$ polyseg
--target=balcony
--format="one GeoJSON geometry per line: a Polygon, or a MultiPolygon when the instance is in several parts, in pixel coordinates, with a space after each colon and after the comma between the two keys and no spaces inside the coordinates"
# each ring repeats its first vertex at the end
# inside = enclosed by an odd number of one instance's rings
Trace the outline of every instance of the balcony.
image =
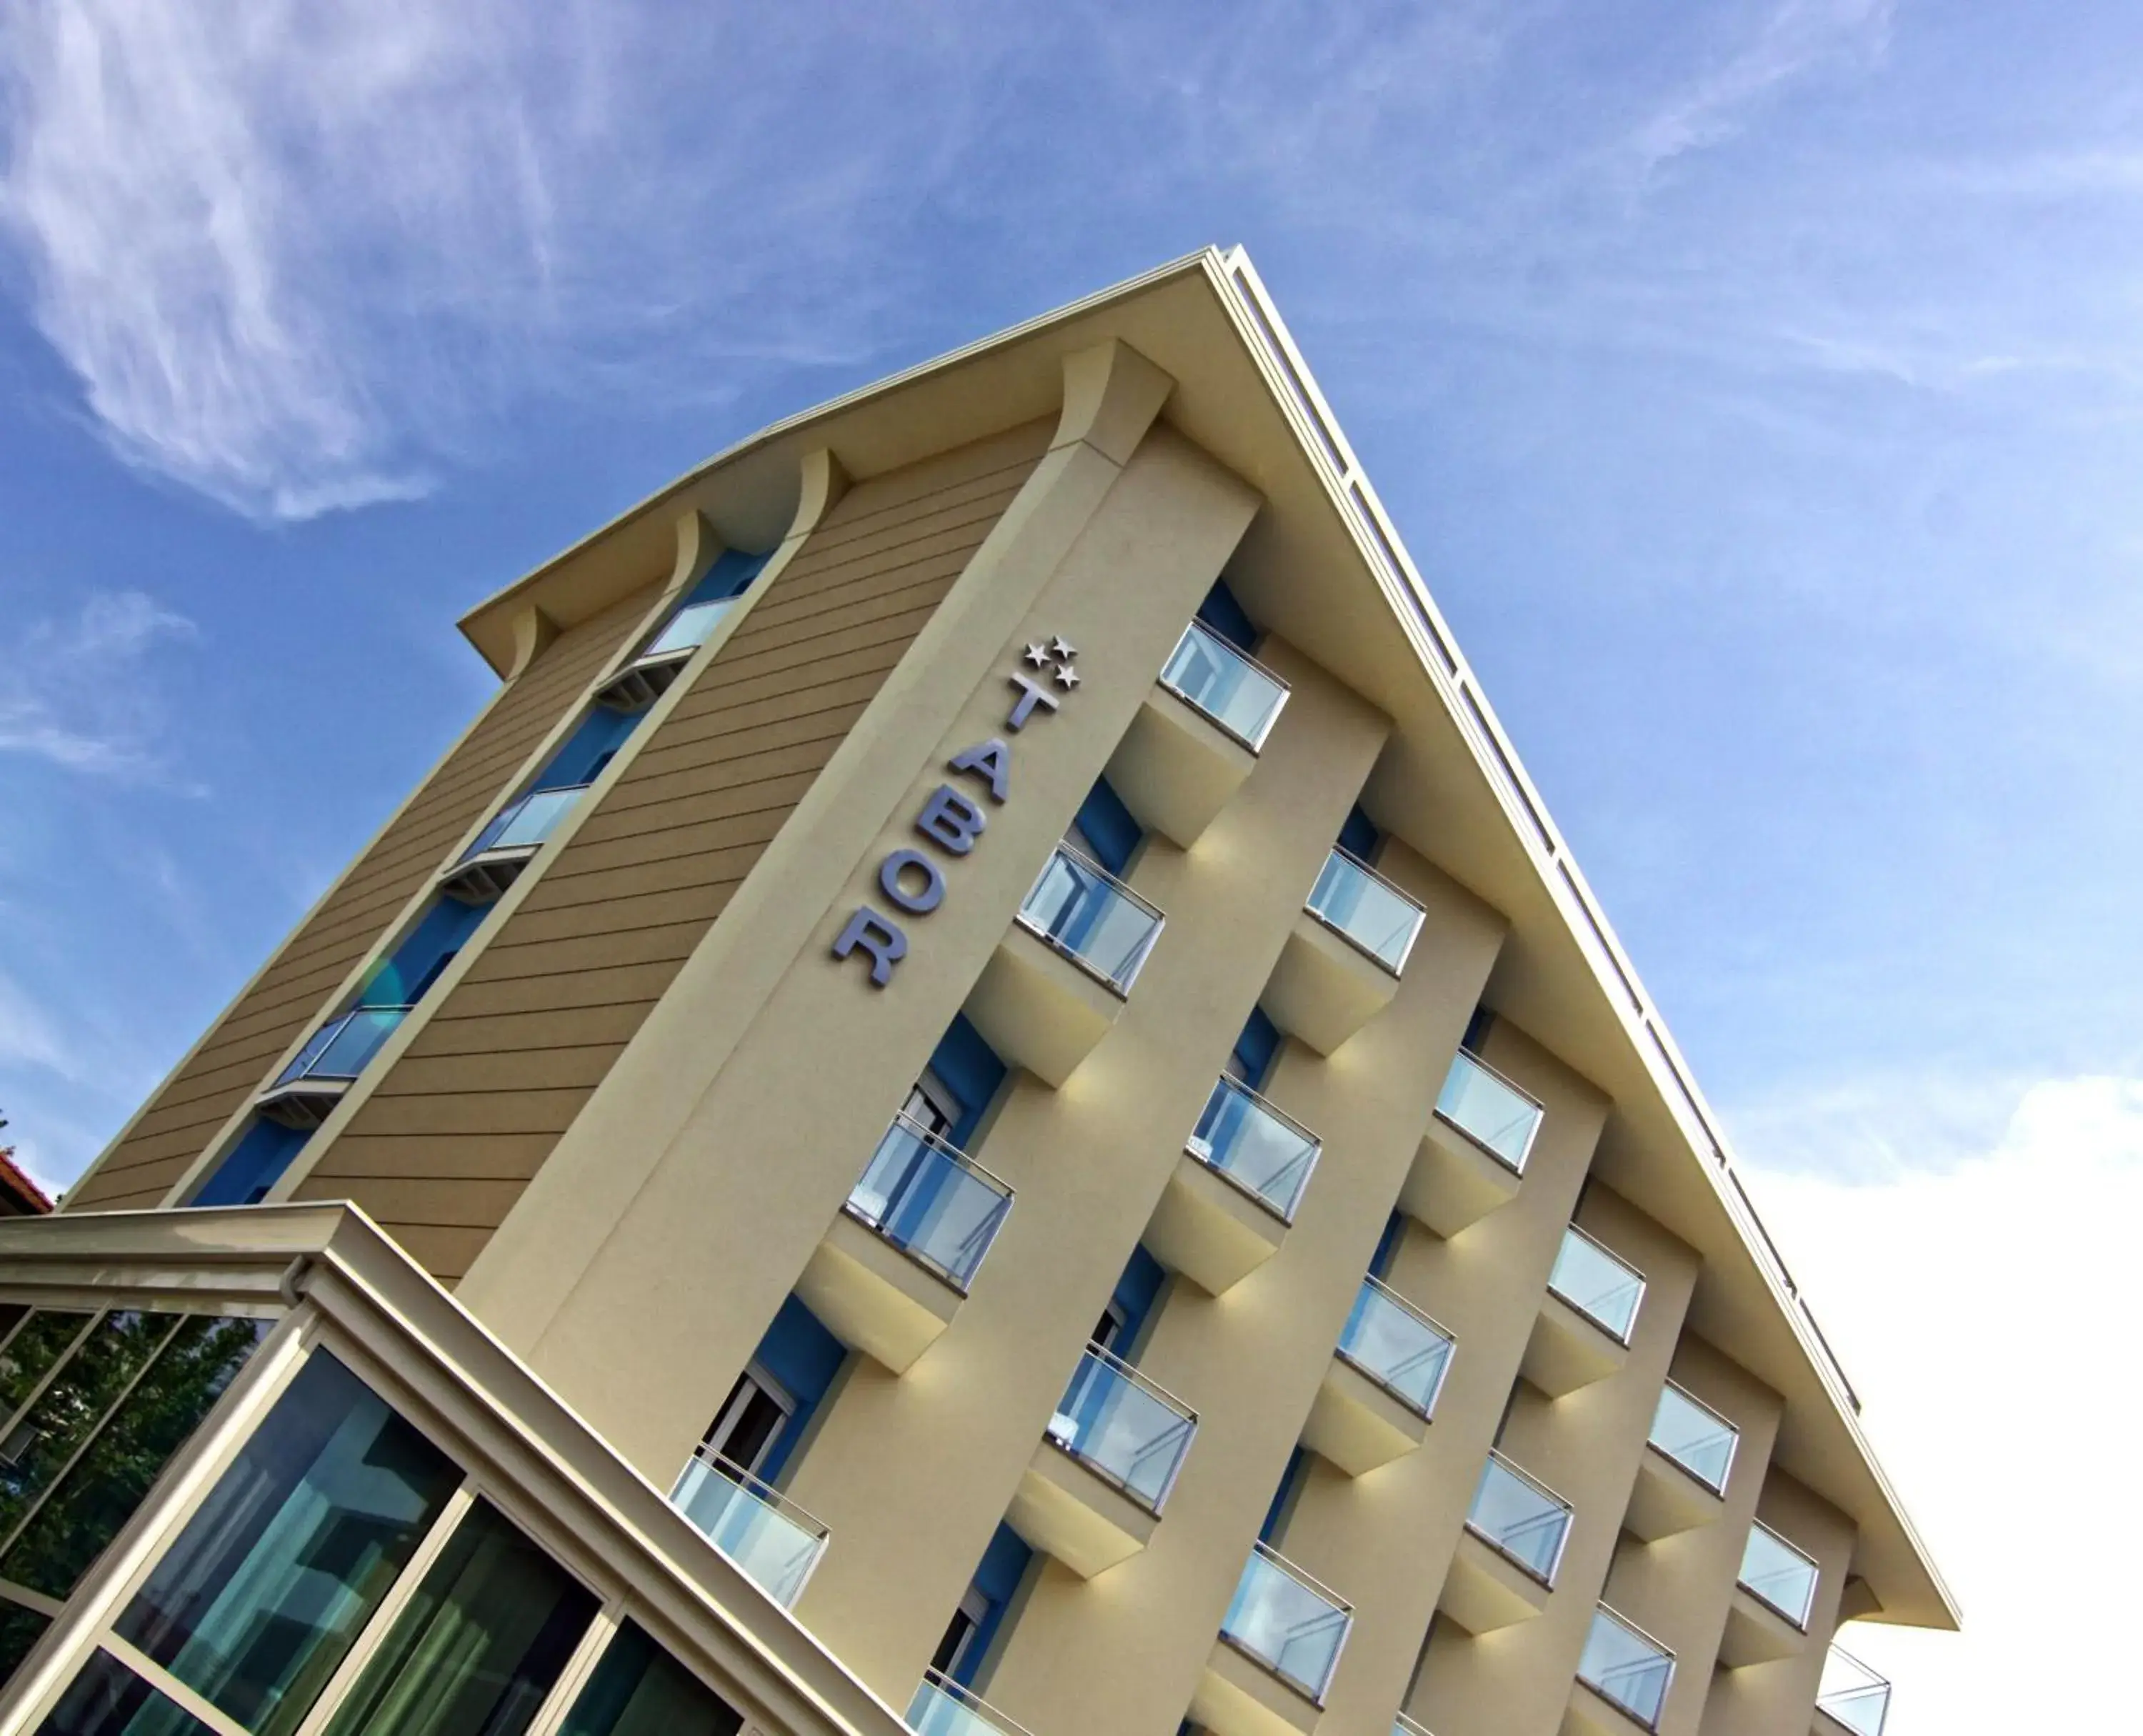
{"type": "Polygon", "coordinates": [[[1247,1561],[1192,1703],[1192,1716],[1218,1736],[1300,1736],[1314,1727],[1354,1619],[1351,1605],[1260,1541],[1247,1561]]]}
{"type": "Polygon", "coordinates": [[[1544,1111],[1538,1101],[1467,1051],[1462,1049],[1455,1056],[1402,1194],[1401,1206],[1408,1214],[1445,1238],[1454,1235],[1516,1196],[1544,1111]]]}
{"type": "Polygon", "coordinates": [[[1670,1382],[1663,1387],[1625,1521],[1625,1527],[1646,1543],[1695,1528],[1716,1519],[1723,1511],[1723,1496],[1738,1441],[1737,1427],[1670,1382]]]}
{"type": "Polygon", "coordinates": [[[588,788],[585,784],[532,790],[501,809],[441,880],[440,890],[467,903],[488,903],[500,897],[549,838],[588,788]]]}
{"type": "Polygon", "coordinates": [[[1321,1151],[1320,1140],[1253,1090],[1225,1075],[1217,1081],[1151,1220],[1145,1240],[1158,1259],[1213,1296],[1223,1293],[1273,1255],[1290,1222],[1321,1151]]]}
{"type": "Polygon", "coordinates": [[[1163,914],[1072,846],[1058,844],[970,996],[967,1014],[997,1055],[1059,1087],[1112,1025],[1165,923],[1163,914]]]}
{"type": "Polygon", "coordinates": [[[1542,1308],[1522,1363],[1522,1373],[1547,1397],[1558,1397],[1618,1372],[1626,1363],[1630,1336],[1643,1296],[1645,1279],[1634,1268],[1574,1224],[1567,1228],[1550,1275],[1542,1308]]]}
{"type": "Polygon", "coordinates": [[[905,1115],[897,1116],[797,1283],[799,1296],[835,1335],[894,1374],[904,1372],[948,1325],[1012,1206],[1012,1189],[953,1145],[905,1115]]]}
{"type": "Polygon", "coordinates": [[[1425,914],[1416,901],[1342,848],[1334,848],[1275,966],[1263,1004],[1275,1021],[1323,1055],[1329,1055],[1391,1002],[1425,914]]]}
{"type": "Polygon", "coordinates": [[[1196,1431],[1196,1412],[1099,1346],[1089,1346],[1022,1478],[1008,1516],[1015,1532],[1084,1578],[1092,1577],[1138,1552],[1150,1539],[1196,1431]]]}
{"type": "Polygon", "coordinates": [[[918,1736],[1030,1736],[1028,1732],[957,1682],[933,1669],[928,1671],[908,1704],[903,1722],[918,1736]]]}
{"type": "Polygon", "coordinates": [[[305,1129],[317,1128],[411,1010],[409,1006],[359,1006],[319,1029],[255,1103],[259,1114],[286,1126],[305,1129]]]}
{"type": "Polygon", "coordinates": [[[1820,1575],[1817,1562],[1759,1521],[1751,1525],[1720,1648],[1720,1662],[1730,1669],[1774,1661],[1799,1654],[1806,1643],[1806,1630],[1820,1575]]]}
{"type": "Polygon", "coordinates": [[[702,1450],[695,1453],[671,1492],[671,1500],[725,1557],[777,1604],[792,1609],[826,1547],[829,1532],[823,1524],[741,1466],[702,1450]]]}
{"type": "Polygon", "coordinates": [[[1528,1620],[1545,1608],[1559,1568],[1572,1518],[1571,1505],[1497,1452],[1490,1452],[1438,1606],[1464,1630],[1477,1636],[1528,1620]]]}
{"type": "Polygon", "coordinates": [[[1840,1730],[1855,1736],[1882,1736],[1891,1696],[1891,1684],[1841,1648],[1833,1645],[1826,1658],[1816,1699],[1811,1736],[1838,1736],[1840,1730]]]}
{"type": "Polygon", "coordinates": [[[1565,1728],[1590,1736],[1628,1736],[1631,1730],[1656,1730],[1672,1679],[1675,1662],[1672,1652],[1603,1605],[1597,1606],[1576,1669],[1577,1689],[1574,1691],[1565,1728]]]}
{"type": "Polygon", "coordinates": [[[1374,1276],[1364,1279],[1304,1432],[1304,1443],[1351,1476],[1364,1475],[1415,1449],[1423,1442],[1453,1353],[1452,1335],[1374,1276]]]}
{"type": "Polygon", "coordinates": [[[595,695],[598,702],[619,710],[639,710],[651,705],[671,686],[691,655],[708,639],[739,600],[733,596],[697,602],[678,611],[633,660],[605,682],[595,695]]]}
{"type": "Polygon", "coordinates": [[[1141,823],[1182,848],[1190,848],[1246,779],[1290,691],[1285,681],[1195,621],[1185,631],[1106,769],[1106,778],[1141,823]]]}
{"type": "Polygon", "coordinates": [[[1427,1728],[1404,1713],[1401,1713],[1395,1717],[1391,1736],[1433,1736],[1427,1728]]]}

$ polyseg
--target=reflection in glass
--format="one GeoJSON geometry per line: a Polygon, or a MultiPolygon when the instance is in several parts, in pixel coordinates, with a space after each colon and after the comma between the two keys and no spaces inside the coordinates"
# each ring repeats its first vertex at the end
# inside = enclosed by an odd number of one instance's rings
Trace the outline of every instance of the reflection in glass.
{"type": "Polygon", "coordinates": [[[12,1603],[0,1602],[0,1688],[4,1688],[49,1625],[50,1618],[12,1603]]]}
{"type": "Polygon", "coordinates": [[[1246,1564],[1221,1628],[1223,1637],[1321,1704],[1352,1622],[1352,1609],[1260,1541],[1246,1564]]]}
{"type": "Polygon", "coordinates": [[[0,1559],[0,1578],[63,1599],[138,1506],[171,1457],[187,1439],[265,1335],[270,1323],[253,1319],[188,1316],[0,1559]]]}
{"type": "Polygon", "coordinates": [[[210,1729],[119,1663],[111,1654],[101,1649],[92,1654],[37,1732],[37,1736],[215,1736],[210,1729]]]}
{"type": "Polygon", "coordinates": [[[349,1080],[356,1078],[412,1009],[405,1005],[358,1007],[320,1027],[277,1077],[273,1086],[280,1087],[302,1078],[349,1080]]]}
{"type": "Polygon", "coordinates": [[[1656,1726],[1673,1674],[1673,1655],[1602,1607],[1596,1610],[1576,1669],[1579,1679],[1649,1728],[1656,1726]]]}
{"type": "Polygon", "coordinates": [[[89,1312],[57,1311],[39,1308],[28,1313],[0,1353],[0,1422],[12,1414],[90,1321],[89,1312]]]}
{"type": "Polygon", "coordinates": [[[1738,1577],[1740,1585],[1799,1626],[1806,1627],[1819,1576],[1817,1563],[1759,1522],[1752,1524],[1738,1577]]]}
{"type": "Polygon", "coordinates": [[[56,1372],[27,1414],[0,1441],[0,1536],[13,1530],[37,1496],[54,1479],[116,1400],[121,1392],[178,1324],[176,1316],[116,1311],[105,1314],[56,1372]]]}
{"type": "Polygon", "coordinates": [[[258,1736],[285,1736],[295,1728],[461,1480],[458,1468],[329,1354],[313,1353],[117,1621],[118,1634],[258,1736]]]}
{"type": "Polygon", "coordinates": [[[1455,1056],[1437,1102],[1436,1113],[1490,1151],[1515,1172],[1522,1173],[1544,1111],[1540,1105],[1469,1052],[1461,1049],[1455,1056]]]}
{"type": "Polygon", "coordinates": [[[1022,905],[1018,917],[1022,925],[1081,963],[1122,994],[1128,992],[1162,927],[1161,915],[1085,855],[1060,843],[1022,905]]]}
{"type": "Polygon", "coordinates": [[[1011,1190],[951,1144],[904,1114],[897,1116],[847,1201],[848,1212],[965,1292],[1010,1209],[1011,1190]]]}
{"type": "Polygon", "coordinates": [[[1329,856],[1307,902],[1307,909],[1373,957],[1395,975],[1401,972],[1423,919],[1423,908],[1347,852],[1335,847],[1329,856]]]}
{"type": "Polygon", "coordinates": [[[1882,1736],[1891,1696],[1891,1684],[1853,1655],[1834,1645],[1827,1654],[1815,1702],[1818,1711],[1858,1736],[1882,1736]]]}
{"type": "Polygon", "coordinates": [[[1650,1443],[1715,1492],[1724,1491],[1738,1438],[1737,1428],[1670,1382],[1663,1387],[1649,1437],[1650,1443]]]}
{"type": "Polygon", "coordinates": [[[735,606],[735,596],[708,600],[688,605],[676,614],[641,654],[639,661],[691,652],[703,644],[722,619],[735,606]]]}
{"type": "Polygon", "coordinates": [[[1431,1417],[1454,1348],[1450,1336],[1374,1276],[1366,1277],[1338,1345],[1339,1353],[1425,1417],[1431,1417]]]}
{"type": "Polygon", "coordinates": [[[487,1503],[479,1500],[471,1506],[328,1726],[329,1736],[518,1736],[533,1719],[597,1610],[599,1600],[487,1503]]]}
{"type": "Polygon", "coordinates": [[[690,1461],[671,1493],[671,1500],[730,1560],[784,1608],[793,1606],[825,1548],[828,1535],[826,1527],[744,1467],[702,1448],[690,1461]]]}
{"type": "Polygon", "coordinates": [[[490,850],[532,849],[544,843],[588,787],[585,784],[533,789],[501,810],[463,854],[463,861],[490,850]]]}
{"type": "Polygon", "coordinates": [[[1285,683],[1195,620],[1185,632],[1161,671],[1161,682],[1255,751],[1260,749],[1289,694],[1285,683]]]}
{"type": "Polygon", "coordinates": [[[1643,1276],[1572,1224],[1566,1230],[1549,1278],[1549,1290],[1585,1314],[1622,1343],[1626,1343],[1644,1293],[1643,1276]]]}
{"type": "Polygon", "coordinates": [[[910,1701],[903,1720],[916,1736],[1027,1736],[1022,1729],[954,1680],[934,1669],[928,1671],[910,1701]]]}
{"type": "Polygon", "coordinates": [[[627,1620],[606,1648],[588,1682],[575,1700],[562,1727],[561,1736],[734,1736],[743,1719],[635,1623],[627,1620]]]}
{"type": "Polygon", "coordinates": [[[1195,1416],[1106,1350],[1090,1345],[1046,1430],[1047,1437],[1156,1514],[1163,1506],[1196,1430],[1195,1416]]]}
{"type": "Polygon", "coordinates": [[[1498,1453],[1491,1452],[1467,1520],[1467,1526],[1547,1585],[1552,1585],[1572,1513],[1568,1503],[1531,1478],[1498,1453]]]}
{"type": "Polygon", "coordinates": [[[1191,1155],[1235,1182],[1289,1223],[1321,1150],[1319,1141],[1232,1076],[1223,1075],[1215,1086],[1187,1147],[1191,1155]]]}

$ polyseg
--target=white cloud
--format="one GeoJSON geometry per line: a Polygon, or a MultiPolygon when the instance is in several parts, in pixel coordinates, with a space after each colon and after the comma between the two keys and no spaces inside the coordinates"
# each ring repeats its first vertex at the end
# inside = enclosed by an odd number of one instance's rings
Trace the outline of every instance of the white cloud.
{"type": "Polygon", "coordinates": [[[2143,1516],[2126,1486],[2131,1442],[2143,1417],[2132,1375],[2136,1224],[2143,1222],[2143,1079],[2086,1077],[2042,1081],[2026,1091],[1992,1147],[1943,1173],[1899,1174],[1871,1185],[1804,1174],[1759,1175],[1755,1195],[1868,1406],[1864,1422],[1965,1610],[1966,1632],[1953,1637],[1860,1624],[1845,1642],[1898,1684],[1888,1736],[1992,1736],[2024,1728],[2102,1729],[2125,1697],[2131,1581],[2143,1543],[2143,1516]]]}
{"type": "Polygon", "coordinates": [[[1880,57],[1888,44],[1895,0],[1784,0],[1769,15],[1753,41],[1707,72],[1653,114],[1636,132],[1629,142],[1641,169],[1647,172],[1688,152],[1710,148],[1740,131],[1753,109],[1772,99],[1779,88],[1814,68],[1840,63],[1866,65],[1880,57]]]}
{"type": "Polygon", "coordinates": [[[44,760],[69,771],[106,777],[150,777],[163,766],[158,737],[164,714],[156,685],[145,665],[160,645],[196,636],[190,620],[163,608],[142,592],[130,591],[92,594],[73,621],[35,622],[0,658],[0,754],[12,753],[44,760]]]}

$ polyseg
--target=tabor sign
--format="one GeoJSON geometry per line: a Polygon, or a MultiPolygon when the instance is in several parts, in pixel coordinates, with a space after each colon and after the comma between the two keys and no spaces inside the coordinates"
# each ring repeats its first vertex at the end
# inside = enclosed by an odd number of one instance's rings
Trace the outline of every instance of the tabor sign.
{"type": "MultiPolygon", "coordinates": [[[[1008,678],[1017,695],[1007,719],[1006,730],[1017,734],[1036,715],[1053,715],[1061,701],[1051,686],[1069,691],[1078,686],[1075,646],[1060,635],[1025,647],[1022,661],[1037,673],[1020,670],[1008,678]]],[[[973,796],[947,781],[931,793],[914,821],[914,830],[938,852],[955,859],[969,855],[987,825],[987,811],[973,796]]],[[[878,884],[886,901],[908,916],[926,917],[938,908],[946,893],[945,876],[933,853],[904,847],[889,853],[878,865],[878,884]]],[[[841,960],[860,952],[869,959],[869,981],[883,989],[908,950],[908,937],[896,919],[865,903],[858,907],[832,944],[832,953],[841,960]]],[[[1009,793],[1012,748],[1002,737],[993,737],[955,753],[947,763],[948,770],[968,779],[992,805],[1002,805],[1009,793]]]]}

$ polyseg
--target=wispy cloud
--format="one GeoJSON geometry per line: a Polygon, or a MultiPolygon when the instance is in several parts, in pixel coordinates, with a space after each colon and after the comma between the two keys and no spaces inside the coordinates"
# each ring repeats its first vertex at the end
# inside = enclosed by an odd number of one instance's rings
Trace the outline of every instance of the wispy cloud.
{"type": "Polygon", "coordinates": [[[1629,146],[1641,171],[1648,172],[1683,155],[1715,146],[1743,129],[1753,111],[1792,82],[1814,70],[1829,66],[1864,67],[1879,59],[1888,42],[1895,0],[1782,0],[1750,41],[1714,65],[1650,116],[1632,134],[1629,146]]]}
{"type": "Polygon", "coordinates": [[[7,976],[0,973],[0,1065],[12,1072],[32,1066],[71,1080],[80,1080],[85,1071],[73,1044],[62,1031],[59,1021],[39,1006],[34,998],[7,976]]]}
{"type": "Polygon", "coordinates": [[[163,607],[143,592],[127,591],[93,595],[71,621],[46,621],[32,624],[0,660],[0,753],[29,756],[72,772],[102,778],[146,778],[161,774],[167,763],[158,735],[166,715],[156,682],[146,665],[161,645],[194,640],[197,632],[191,621],[163,607]]]}
{"type": "Polygon", "coordinates": [[[25,260],[38,327],[78,376],[95,422],[122,457],[259,517],[289,519],[423,492],[514,411],[543,393],[613,400],[734,393],[735,361],[849,359],[893,290],[880,240],[898,235],[964,142],[1002,32],[952,7],[934,34],[839,0],[809,19],[740,7],[518,6],[511,0],[269,0],[205,9],[182,0],[79,0],[0,15],[7,153],[0,177],[0,225],[25,260]]]}

